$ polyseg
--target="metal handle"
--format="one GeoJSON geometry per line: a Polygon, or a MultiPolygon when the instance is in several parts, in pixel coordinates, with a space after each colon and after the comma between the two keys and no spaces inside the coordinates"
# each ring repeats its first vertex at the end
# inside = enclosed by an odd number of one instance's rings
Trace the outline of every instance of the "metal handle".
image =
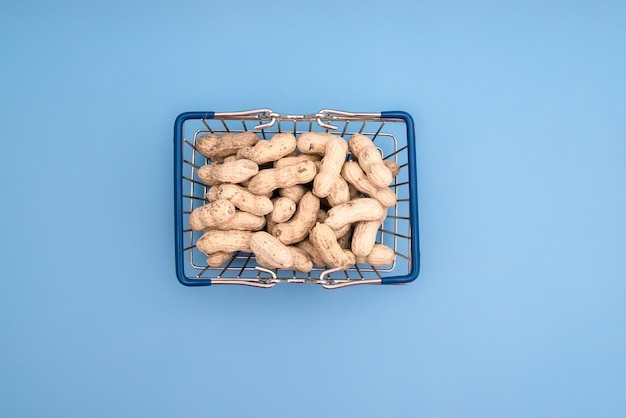
{"type": "Polygon", "coordinates": [[[320,127],[330,130],[336,130],[339,128],[329,122],[331,121],[341,121],[354,119],[357,120],[376,120],[381,118],[381,113],[360,113],[348,112],[332,109],[323,109],[314,114],[302,115],[282,114],[275,112],[272,109],[266,108],[235,112],[218,112],[214,113],[214,118],[231,119],[237,119],[243,116],[254,117],[261,122],[252,129],[257,130],[261,130],[272,127],[278,121],[315,121],[320,127]],[[264,118],[269,120],[263,123],[264,118]]]}

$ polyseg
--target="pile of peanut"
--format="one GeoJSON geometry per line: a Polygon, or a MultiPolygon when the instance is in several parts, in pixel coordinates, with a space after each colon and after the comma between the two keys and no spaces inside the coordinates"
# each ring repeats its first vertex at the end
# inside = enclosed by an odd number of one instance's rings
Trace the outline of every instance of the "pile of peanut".
{"type": "Polygon", "coordinates": [[[395,252],[391,247],[376,243],[377,230],[385,219],[388,208],[396,205],[397,197],[389,186],[400,169],[394,161],[383,160],[378,150],[366,135],[353,134],[348,142],[340,136],[328,133],[310,132],[300,134],[298,138],[289,132],[278,133],[268,140],[261,140],[256,133],[248,131],[242,133],[210,134],[199,137],[196,142],[196,150],[213,162],[198,168],[197,177],[210,187],[206,195],[210,203],[193,210],[188,219],[191,230],[204,232],[196,244],[197,249],[208,255],[207,263],[211,267],[218,267],[230,259],[236,251],[254,253],[258,265],[271,269],[283,269],[310,272],[314,266],[347,269],[356,263],[363,263],[375,266],[387,266],[395,260],[395,252]]]}

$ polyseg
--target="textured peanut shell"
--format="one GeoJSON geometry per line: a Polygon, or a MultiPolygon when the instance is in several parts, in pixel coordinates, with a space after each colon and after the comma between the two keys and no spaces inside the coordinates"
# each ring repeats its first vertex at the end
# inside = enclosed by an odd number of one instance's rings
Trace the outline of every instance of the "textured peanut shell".
{"type": "Polygon", "coordinates": [[[352,224],[348,223],[337,229],[333,229],[333,230],[337,239],[344,237],[350,233],[352,229],[352,224]]]}
{"type": "Polygon", "coordinates": [[[213,229],[205,231],[196,244],[197,249],[206,254],[212,254],[220,251],[223,252],[234,252],[239,251],[246,252],[250,252],[250,240],[253,232],[247,231],[242,231],[228,230],[226,231],[213,229]]]}
{"type": "Polygon", "coordinates": [[[286,197],[281,197],[273,200],[273,205],[274,207],[271,213],[272,221],[278,223],[283,223],[288,221],[294,214],[296,210],[296,203],[292,200],[286,197]]]}
{"type": "Polygon", "coordinates": [[[210,171],[210,176],[218,181],[222,183],[239,183],[247,180],[256,175],[259,171],[258,165],[253,161],[246,159],[240,159],[233,161],[225,162],[221,164],[214,164],[202,167],[197,174],[200,176],[200,171],[204,169],[205,170],[210,171]]]}
{"type": "Polygon", "coordinates": [[[252,147],[241,148],[237,153],[237,158],[246,158],[251,160],[260,165],[275,161],[292,153],[296,148],[296,138],[292,133],[286,132],[276,134],[269,140],[262,140],[258,142],[252,147]]]}
{"type": "Polygon", "coordinates": [[[217,157],[211,160],[212,163],[215,164],[221,164],[228,161],[233,161],[237,160],[236,153],[235,155],[231,155],[226,157],[217,157]]]}
{"type": "Polygon", "coordinates": [[[226,200],[217,200],[213,202],[194,209],[190,215],[188,221],[189,225],[192,230],[201,230],[225,223],[231,220],[235,214],[235,208],[233,204],[226,200]]]}
{"type": "Polygon", "coordinates": [[[221,185],[211,187],[207,194],[207,198],[212,201],[219,199],[225,199],[230,201],[233,205],[241,210],[257,215],[265,215],[271,212],[273,208],[272,202],[268,197],[256,195],[250,192],[244,187],[234,184],[219,184],[221,185]]]}
{"type": "Polygon", "coordinates": [[[311,242],[319,252],[322,259],[326,264],[332,267],[338,267],[345,270],[355,263],[355,256],[349,251],[342,249],[338,243],[334,232],[329,226],[321,223],[317,223],[310,233],[309,238],[311,242]]]}
{"type": "Polygon", "coordinates": [[[274,162],[274,168],[282,168],[290,165],[294,165],[306,161],[311,161],[313,162],[321,160],[321,156],[314,154],[302,154],[295,156],[290,156],[284,157],[274,162]]]}
{"type": "Polygon", "coordinates": [[[253,234],[250,240],[250,248],[255,255],[267,264],[271,264],[274,268],[287,269],[293,265],[293,257],[288,247],[280,242],[278,239],[268,233],[263,231],[260,231],[253,234]]]}
{"type": "Polygon", "coordinates": [[[331,207],[346,203],[351,200],[349,187],[347,182],[340,174],[336,180],[330,192],[326,197],[328,202],[331,207]]]}
{"type": "Polygon", "coordinates": [[[331,134],[332,138],[327,139],[324,157],[321,162],[320,167],[313,183],[313,193],[318,197],[323,198],[328,196],[335,183],[338,179],[348,151],[348,143],[342,138],[331,134]]]}
{"type": "Polygon", "coordinates": [[[302,198],[299,203],[296,212],[293,217],[289,222],[278,224],[273,230],[272,234],[284,244],[292,244],[303,240],[307,235],[316,222],[318,211],[320,207],[320,202],[318,198],[310,192],[307,192],[302,198]]]}
{"type": "Polygon", "coordinates": [[[301,272],[310,272],[313,267],[313,263],[311,258],[305,250],[296,247],[290,246],[288,247],[294,260],[290,268],[290,269],[295,270],[301,272]]]}
{"type": "Polygon", "coordinates": [[[395,253],[392,248],[382,244],[375,244],[371,252],[365,257],[357,258],[357,263],[364,264],[369,264],[373,266],[386,266],[394,262],[395,258],[395,253]]]}
{"type": "Polygon", "coordinates": [[[372,250],[376,242],[376,238],[378,230],[381,224],[381,220],[376,220],[374,221],[369,221],[359,222],[355,225],[351,243],[351,249],[354,255],[358,258],[366,257],[372,250]]]}
{"type": "Polygon", "coordinates": [[[244,147],[252,146],[257,143],[260,139],[256,133],[248,131],[239,134],[229,133],[221,135],[211,134],[201,136],[197,139],[195,148],[204,156],[212,160],[226,157],[233,154],[236,154],[238,150],[244,147]]]}
{"type": "Polygon", "coordinates": [[[391,182],[393,177],[391,172],[384,163],[382,158],[378,150],[373,143],[367,136],[360,134],[355,134],[350,137],[349,144],[350,149],[369,180],[377,187],[387,187],[391,182]]]}
{"type": "Polygon", "coordinates": [[[298,139],[297,144],[298,149],[303,153],[309,154],[313,154],[324,155],[325,151],[326,143],[328,139],[336,137],[335,135],[329,133],[319,132],[307,132],[301,134],[298,139]]]}
{"type": "Polygon", "coordinates": [[[213,164],[209,164],[201,167],[197,170],[196,174],[199,179],[205,184],[212,186],[217,185],[223,183],[213,176],[213,172],[214,166],[213,164]]]}
{"type": "Polygon", "coordinates": [[[322,267],[326,265],[325,261],[322,259],[320,254],[316,247],[311,243],[309,239],[306,239],[296,244],[296,248],[297,247],[307,252],[314,265],[322,267]]]}
{"type": "Polygon", "coordinates": [[[370,197],[377,199],[384,207],[393,207],[397,202],[397,196],[389,187],[379,188],[372,183],[367,177],[357,162],[353,161],[348,161],[343,164],[341,172],[343,178],[359,191],[370,197]]]}
{"type": "Polygon", "coordinates": [[[234,253],[229,253],[219,251],[209,255],[207,259],[207,265],[210,267],[215,268],[220,266],[224,263],[232,258],[233,254],[234,253]]]}
{"type": "Polygon", "coordinates": [[[370,198],[360,198],[331,208],[328,212],[328,217],[324,222],[332,229],[337,230],[346,225],[351,224],[356,222],[376,220],[383,217],[385,210],[378,200],[370,198]]]}
{"type": "Polygon", "coordinates": [[[392,175],[392,177],[396,177],[399,174],[400,170],[400,166],[394,161],[389,159],[385,159],[383,162],[385,165],[390,171],[392,175]]]}
{"type": "Polygon", "coordinates": [[[266,223],[266,220],[264,216],[255,215],[244,211],[236,211],[233,217],[227,222],[219,223],[214,227],[215,229],[226,230],[254,231],[258,231],[264,228],[266,223]]]}
{"type": "Polygon", "coordinates": [[[263,267],[271,269],[281,269],[294,270],[302,272],[310,272],[313,267],[313,263],[307,253],[303,250],[291,246],[287,246],[293,258],[293,263],[287,267],[283,267],[277,264],[274,259],[270,258],[265,254],[256,254],[255,257],[257,264],[263,267]]]}
{"type": "Polygon", "coordinates": [[[279,188],[284,188],[309,182],[315,177],[316,169],[314,163],[310,161],[306,161],[294,165],[276,169],[277,168],[262,170],[249,181],[248,188],[253,194],[261,195],[279,188]]]}
{"type": "Polygon", "coordinates": [[[279,191],[280,196],[288,198],[292,200],[297,204],[305,193],[309,192],[307,188],[301,185],[295,185],[285,188],[281,188],[279,191]]]}
{"type": "Polygon", "coordinates": [[[267,258],[260,254],[255,254],[255,259],[258,265],[265,268],[270,269],[282,269],[284,268],[277,265],[276,265],[273,259],[267,258]]]}

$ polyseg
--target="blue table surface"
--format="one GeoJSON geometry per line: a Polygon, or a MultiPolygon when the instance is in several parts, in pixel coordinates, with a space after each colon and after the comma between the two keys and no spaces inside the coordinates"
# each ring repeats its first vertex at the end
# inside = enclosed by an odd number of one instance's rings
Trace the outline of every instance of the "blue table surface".
{"type": "Polygon", "coordinates": [[[9,1],[0,2],[0,190],[2,194],[0,272],[0,416],[301,417],[517,417],[626,417],[626,1],[539,1],[239,2],[9,1]],[[313,286],[280,285],[270,290],[235,287],[188,288],[179,284],[174,273],[172,133],[175,116],[187,110],[228,111],[260,107],[287,113],[312,113],[325,107],[357,111],[406,110],[416,118],[419,181],[422,269],[418,280],[407,286],[364,286],[330,292],[313,286]]]}

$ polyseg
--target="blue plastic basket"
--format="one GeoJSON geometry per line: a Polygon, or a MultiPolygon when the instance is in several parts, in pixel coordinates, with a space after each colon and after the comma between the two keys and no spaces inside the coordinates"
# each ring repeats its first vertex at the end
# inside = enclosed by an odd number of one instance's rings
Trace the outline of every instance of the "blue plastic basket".
{"type": "Polygon", "coordinates": [[[285,115],[276,113],[268,108],[241,112],[188,112],[180,114],[176,119],[174,129],[174,184],[176,273],[179,281],[186,286],[199,286],[221,284],[236,284],[260,287],[271,287],[280,282],[319,284],[326,288],[336,288],[359,284],[401,284],[411,282],[418,276],[420,267],[417,178],[414,125],[412,117],[407,112],[393,111],[374,113],[357,113],[332,110],[325,110],[309,115],[285,115]],[[387,267],[375,267],[365,264],[357,264],[346,270],[328,269],[316,267],[309,273],[302,273],[290,270],[268,270],[257,265],[253,254],[240,252],[218,268],[208,267],[206,260],[207,256],[196,249],[195,244],[201,235],[202,231],[192,231],[188,226],[188,217],[192,210],[209,202],[205,197],[208,187],[196,177],[197,168],[212,162],[194,149],[197,137],[210,133],[218,134],[243,132],[249,130],[257,132],[262,139],[270,139],[275,133],[289,131],[297,135],[310,131],[331,132],[348,140],[352,134],[359,133],[369,136],[385,158],[394,161],[402,168],[391,186],[398,196],[398,204],[388,209],[388,216],[378,231],[377,242],[390,246],[396,252],[396,261],[387,267]]]}

